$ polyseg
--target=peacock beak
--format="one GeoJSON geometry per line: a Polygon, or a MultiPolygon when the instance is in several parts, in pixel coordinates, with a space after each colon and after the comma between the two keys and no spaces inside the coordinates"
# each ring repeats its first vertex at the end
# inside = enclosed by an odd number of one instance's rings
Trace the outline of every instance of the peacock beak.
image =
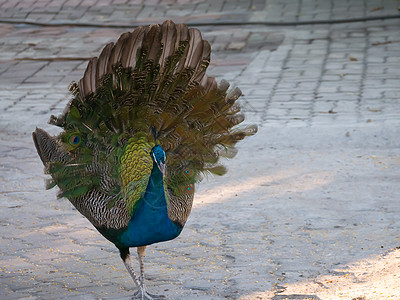
{"type": "Polygon", "coordinates": [[[166,166],[164,163],[160,162],[158,164],[159,169],[163,176],[163,177],[165,176],[165,172],[166,166]]]}

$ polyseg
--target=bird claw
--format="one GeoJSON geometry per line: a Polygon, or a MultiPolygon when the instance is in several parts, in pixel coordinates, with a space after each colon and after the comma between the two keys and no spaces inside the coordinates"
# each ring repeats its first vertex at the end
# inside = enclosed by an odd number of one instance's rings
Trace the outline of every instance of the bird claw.
{"type": "Polygon", "coordinates": [[[148,293],[145,289],[139,288],[137,292],[134,295],[133,299],[142,300],[152,300],[165,299],[167,298],[163,295],[157,295],[148,293]]]}

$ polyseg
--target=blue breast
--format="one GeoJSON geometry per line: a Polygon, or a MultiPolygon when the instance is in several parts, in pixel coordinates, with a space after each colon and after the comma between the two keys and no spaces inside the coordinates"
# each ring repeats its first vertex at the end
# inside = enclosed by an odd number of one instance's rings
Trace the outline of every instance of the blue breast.
{"type": "Polygon", "coordinates": [[[121,244],[126,247],[136,247],[148,245],[159,242],[166,241],[176,238],[182,230],[182,227],[172,222],[168,217],[168,213],[163,184],[163,180],[162,175],[156,164],[153,164],[153,168],[146,191],[131,219],[125,232],[121,235],[120,240],[121,244]]]}

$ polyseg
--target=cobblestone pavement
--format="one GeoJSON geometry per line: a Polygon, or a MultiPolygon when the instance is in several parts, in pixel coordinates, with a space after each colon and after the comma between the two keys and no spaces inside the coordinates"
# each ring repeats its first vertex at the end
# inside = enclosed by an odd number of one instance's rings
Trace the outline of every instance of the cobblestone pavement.
{"type": "MultiPolygon", "coordinates": [[[[258,296],[265,299],[318,299],[318,293],[283,295],[288,285],[327,274],[342,276],[337,270],[351,263],[383,254],[399,246],[400,144],[400,18],[301,26],[268,26],[239,24],[259,21],[288,22],[367,18],[399,15],[400,2],[391,0],[373,1],[271,1],[197,1],[39,0],[13,1],[0,0],[0,230],[1,248],[0,299],[130,299],[133,285],[114,247],[97,233],[88,222],[73,209],[67,200],[56,200],[56,190],[45,191],[41,164],[31,140],[31,133],[37,125],[55,133],[55,129],[46,124],[50,115],[61,113],[68,99],[67,85],[81,77],[89,58],[98,54],[104,44],[117,39],[126,29],[117,27],[77,26],[72,24],[122,25],[157,22],[170,18],[177,22],[214,23],[199,27],[211,44],[214,52],[208,73],[220,79],[224,78],[244,91],[242,102],[248,122],[259,124],[259,133],[241,145],[239,155],[227,164],[229,171],[225,177],[207,179],[200,183],[193,211],[184,231],[178,239],[150,247],[146,260],[149,289],[173,299],[253,299],[258,296]],[[54,24],[50,26],[31,25],[27,22],[54,24]],[[239,25],[222,26],[223,21],[239,25]],[[13,24],[5,20],[26,22],[20,24],[13,24]]],[[[393,299],[400,299],[400,287],[394,286],[389,289],[393,299]]],[[[367,299],[380,299],[378,295],[361,295],[367,299]]],[[[335,299],[346,298],[338,291],[335,299]]]]}

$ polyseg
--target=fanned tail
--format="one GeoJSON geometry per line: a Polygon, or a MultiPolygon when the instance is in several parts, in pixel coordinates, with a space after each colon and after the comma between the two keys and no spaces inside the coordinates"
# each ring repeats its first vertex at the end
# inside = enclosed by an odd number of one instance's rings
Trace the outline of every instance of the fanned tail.
{"type": "MultiPolygon", "coordinates": [[[[236,100],[241,96],[241,91],[237,88],[228,91],[229,85],[224,79],[218,86],[215,78],[206,76],[206,70],[209,64],[211,48],[208,42],[202,39],[200,32],[196,29],[188,29],[186,25],[167,21],[160,25],[141,26],[132,32],[122,34],[116,43],[106,45],[98,58],[90,59],[83,78],[77,83],[71,83],[70,90],[74,96],[61,116],[51,118],[50,123],[63,127],[67,133],[79,132],[89,148],[86,152],[104,153],[105,157],[118,156],[129,139],[138,135],[143,136],[149,141],[154,141],[154,131],[157,141],[167,153],[167,176],[166,180],[172,201],[193,198],[193,184],[201,178],[201,173],[210,172],[220,175],[225,174],[225,168],[217,164],[220,156],[233,157],[236,152],[234,145],[247,136],[255,134],[258,128],[254,125],[242,127],[238,126],[244,119],[236,100]]],[[[101,162],[87,161],[84,170],[86,176],[90,173],[100,177],[100,186],[104,185],[102,182],[118,175],[118,167],[105,168],[100,166],[101,162]]],[[[117,158],[104,158],[107,163],[118,164],[117,158]]],[[[113,190],[112,186],[106,190],[113,190]]]]}

